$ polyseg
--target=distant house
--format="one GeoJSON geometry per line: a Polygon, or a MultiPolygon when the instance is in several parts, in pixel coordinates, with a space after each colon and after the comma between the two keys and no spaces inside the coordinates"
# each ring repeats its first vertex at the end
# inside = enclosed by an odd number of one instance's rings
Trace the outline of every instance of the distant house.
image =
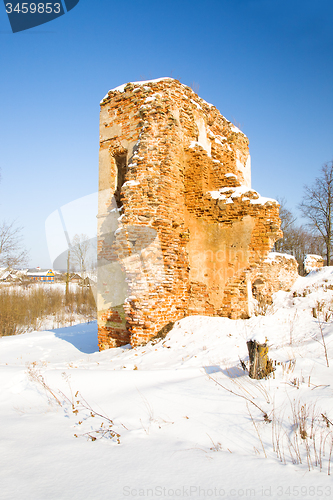
{"type": "Polygon", "coordinates": [[[21,279],[19,275],[18,276],[18,271],[10,268],[0,268],[0,282],[19,282],[21,279]]]}
{"type": "Polygon", "coordinates": [[[7,277],[10,273],[11,272],[7,269],[9,268],[0,268],[0,281],[5,281],[7,277]]]}
{"type": "Polygon", "coordinates": [[[69,281],[72,283],[81,283],[82,281],[82,277],[78,273],[74,273],[69,276],[69,281]]]}
{"type": "Polygon", "coordinates": [[[37,281],[53,283],[55,278],[54,272],[50,269],[47,269],[35,268],[33,269],[29,269],[26,273],[26,277],[32,281],[37,281]]]}
{"type": "Polygon", "coordinates": [[[96,281],[90,276],[87,276],[82,280],[81,285],[84,287],[90,287],[96,285],[96,281]]]}

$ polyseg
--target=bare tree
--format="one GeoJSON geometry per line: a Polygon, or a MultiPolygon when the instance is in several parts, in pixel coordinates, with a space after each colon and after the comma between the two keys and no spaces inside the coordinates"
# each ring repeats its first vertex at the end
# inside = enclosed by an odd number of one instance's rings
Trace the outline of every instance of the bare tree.
{"type": "Polygon", "coordinates": [[[22,228],[17,226],[16,225],[15,221],[11,222],[4,222],[0,223],[0,265],[8,267],[17,267],[26,263],[28,255],[27,251],[23,248],[22,243],[22,236],[21,234],[22,228]]]}
{"type": "Polygon", "coordinates": [[[304,260],[307,254],[313,254],[324,255],[324,243],[323,238],[319,235],[315,235],[311,233],[303,226],[298,226],[296,223],[296,218],[286,206],[286,200],[283,198],[277,198],[280,205],[280,210],[281,228],[283,232],[283,238],[279,240],[275,243],[274,250],[278,252],[290,254],[294,256],[299,265],[299,271],[302,276],[304,273],[304,260]]]}
{"type": "Polygon", "coordinates": [[[320,176],[316,178],[312,186],[305,186],[303,199],[299,207],[304,217],[310,221],[308,225],[313,234],[321,236],[325,242],[326,252],[326,264],[330,266],[332,248],[333,228],[333,161],[327,163],[322,167],[320,176]]]}
{"type": "Polygon", "coordinates": [[[283,233],[283,238],[275,242],[274,249],[277,252],[285,253],[289,253],[291,244],[289,242],[291,233],[293,232],[293,229],[296,218],[292,213],[286,206],[286,199],[277,197],[277,200],[280,206],[279,209],[279,214],[281,221],[281,229],[283,233]]]}
{"type": "Polygon", "coordinates": [[[297,261],[299,265],[299,272],[302,276],[304,273],[304,261],[307,254],[311,254],[324,255],[324,244],[323,240],[321,236],[316,236],[312,234],[303,226],[298,226],[294,225],[290,230],[288,236],[288,246],[291,250],[287,252],[293,255],[297,261]]]}
{"type": "Polygon", "coordinates": [[[85,234],[76,234],[73,238],[71,244],[70,252],[71,260],[79,269],[82,274],[82,278],[85,278],[85,275],[88,269],[90,257],[91,247],[91,241],[89,237],[85,234]]]}

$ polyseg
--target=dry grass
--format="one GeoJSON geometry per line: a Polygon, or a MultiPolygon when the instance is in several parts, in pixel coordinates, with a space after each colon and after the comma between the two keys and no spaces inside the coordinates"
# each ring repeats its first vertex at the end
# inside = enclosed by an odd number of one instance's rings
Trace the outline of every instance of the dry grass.
{"type": "Polygon", "coordinates": [[[31,330],[38,330],[42,327],[43,321],[47,318],[52,317],[54,326],[61,326],[68,322],[73,323],[75,317],[80,316],[83,320],[90,321],[96,319],[96,305],[91,289],[78,287],[74,290],[70,290],[66,298],[64,289],[47,286],[32,286],[26,289],[16,286],[0,288],[0,336],[6,336],[19,334],[31,330]]]}
{"type": "Polygon", "coordinates": [[[120,434],[113,429],[114,423],[108,416],[100,411],[96,411],[83,397],[78,390],[73,395],[73,392],[70,382],[70,377],[65,373],[61,374],[68,384],[70,392],[70,398],[61,391],[50,387],[41,373],[37,361],[27,365],[27,374],[30,381],[43,388],[48,400],[49,405],[55,403],[66,410],[64,414],[68,415],[68,409],[71,408],[70,412],[76,416],[79,420],[75,423],[75,428],[80,429],[81,433],[75,433],[74,437],[85,437],[92,442],[98,439],[108,439],[120,444],[120,434]],[[94,419],[94,424],[91,425],[91,419],[94,419]],[[89,429],[84,433],[85,426],[89,429]]]}
{"type": "Polygon", "coordinates": [[[326,469],[329,476],[331,472],[331,466],[333,442],[333,435],[331,422],[326,415],[313,404],[302,403],[303,402],[294,400],[291,402],[291,415],[287,420],[284,413],[278,416],[273,410],[272,423],[272,438],[273,450],[282,463],[287,463],[289,458],[293,464],[298,464],[307,463],[309,471],[318,467],[320,471],[326,469]]]}

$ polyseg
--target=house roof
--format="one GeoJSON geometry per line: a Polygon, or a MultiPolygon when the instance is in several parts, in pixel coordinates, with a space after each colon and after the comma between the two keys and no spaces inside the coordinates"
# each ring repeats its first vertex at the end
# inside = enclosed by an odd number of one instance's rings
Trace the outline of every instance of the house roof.
{"type": "Polygon", "coordinates": [[[74,273],[70,275],[70,280],[77,279],[82,279],[81,275],[77,273],[74,273]]]}
{"type": "Polygon", "coordinates": [[[12,273],[9,270],[5,271],[0,270],[0,280],[4,280],[8,278],[8,276],[12,273]]]}
{"type": "Polygon", "coordinates": [[[0,280],[5,280],[10,276],[12,276],[19,275],[19,271],[15,269],[8,267],[0,267],[0,280]]]}
{"type": "Polygon", "coordinates": [[[48,274],[54,274],[52,270],[53,269],[49,269],[31,268],[33,269],[28,269],[26,275],[29,276],[45,276],[48,274]]]}

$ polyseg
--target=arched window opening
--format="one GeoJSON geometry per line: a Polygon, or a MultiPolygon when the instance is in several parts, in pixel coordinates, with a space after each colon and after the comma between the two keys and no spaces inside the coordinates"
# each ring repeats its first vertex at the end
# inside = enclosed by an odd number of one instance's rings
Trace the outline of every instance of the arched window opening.
{"type": "Polygon", "coordinates": [[[118,155],[114,157],[117,169],[116,189],[114,195],[118,209],[122,206],[121,195],[121,189],[125,181],[125,179],[127,171],[127,153],[123,153],[118,155]]]}
{"type": "Polygon", "coordinates": [[[262,290],[265,284],[263,280],[259,278],[258,278],[253,282],[252,287],[252,294],[255,299],[259,300],[260,295],[261,297],[262,290]]]}

